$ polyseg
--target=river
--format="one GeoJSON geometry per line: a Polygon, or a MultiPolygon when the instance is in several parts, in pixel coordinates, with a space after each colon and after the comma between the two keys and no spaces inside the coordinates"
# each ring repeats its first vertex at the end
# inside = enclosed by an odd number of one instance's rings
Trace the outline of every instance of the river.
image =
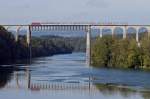
{"type": "Polygon", "coordinates": [[[23,62],[22,63],[7,65],[0,65],[0,98],[3,99],[51,99],[106,99],[150,99],[150,72],[146,71],[134,70],[125,70],[115,69],[99,68],[101,69],[89,67],[85,63],[85,53],[73,53],[71,54],[57,55],[49,57],[36,58],[32,60],[32,64],[28,64],[23,62]]]}

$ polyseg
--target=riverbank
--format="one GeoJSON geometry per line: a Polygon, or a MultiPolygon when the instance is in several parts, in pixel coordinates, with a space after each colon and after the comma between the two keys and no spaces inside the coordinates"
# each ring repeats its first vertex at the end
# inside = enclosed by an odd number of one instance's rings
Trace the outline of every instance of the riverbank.
{"type": "MultiPolygon", "coordinates": [[[[29,49],[26,42],[26,37],[24,36],[19,36],[19,39],[16,43],[14,35],[10,32],[6,31],[4,27],[0,26],[0,64],[10,63],[15,62],[18,60],[24,59],[28,59],[29,57],[29,49]]],[[[70,47],[69,43],[66,43],[63,38],[58,37],[54,37],[52,36],[48,38],[40,37],[32,37],[32,57],[37,57],[50,56],[58,54],[61,54],[72,53],[73,49],[71,45],[70,47]]]]}

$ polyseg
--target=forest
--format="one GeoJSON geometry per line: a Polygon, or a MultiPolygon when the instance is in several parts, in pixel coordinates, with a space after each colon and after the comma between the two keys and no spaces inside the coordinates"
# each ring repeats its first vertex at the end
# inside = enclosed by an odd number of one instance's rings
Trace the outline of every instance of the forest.
{"type": "Polygon", "coordinates": [[[146,35],[141,38],[139,43],[141,44],[139,46],[134,38],[129,38],[125,39],[115,38],[115,37],[113,38],[110,36],[107,35],[102,38],[100,38],[98,37],[92,46],[92,65],[95,67],[100,67],[117,68],[125,68],[142,69],[150,69],[150,38],[146,35]]]}
{"type": "MultiPolygon", "coordinates": [[[[31,40],[32,48],[32,56],[33,58],[36,57],[50,56],[58,54],[65,54],[75,52],[81,52],[85,51],[85,38],[79,37],[68,37],[54,36],[50,35],[48,36],[40,36],[38,37],[32,36],[31,40]]],[[[16,43],[14,35],[10,32],[6,31],[4,27],[0,26],[0,64],[11,62],[15,62],[16,60],[27,59],[29,58],[29,49],[26,40],[26,36],[24,35],[19,35],[19,39],[16,43]]]]}

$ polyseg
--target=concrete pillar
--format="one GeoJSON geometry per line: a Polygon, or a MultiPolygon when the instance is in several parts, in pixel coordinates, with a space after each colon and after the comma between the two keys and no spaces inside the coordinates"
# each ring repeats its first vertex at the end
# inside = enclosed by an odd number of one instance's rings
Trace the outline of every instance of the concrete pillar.
{"type": "Polygon", "coordinates": [[[136,41],[138,46],[140,47],[139,36],[139,27],[135,27],[136,29],[136,41]]]}
{"type": "Polygon", "coordinates": [[[86,33],[87,31],[86,36],[86,64],[90,66],[91,62],[91,26],[88,26],[87,30],[86,33]]]}
{"type": "Polygon", "coordinates": [[[139,42],[139,27],[135,27],[136,29],[136,40],[138,44],[139,42]]]}
{"type": "Polygon", "coordinates": [[[114,31],[116,27],[111,27],[112,34],[112,38],[116,37],[115,36],[115,35],[114,31]]]}
{"type": "Polygon", "coordinates": [[[30,43],[30,29],[29,31],[30,28],[28,26],[27,31],[27,41],[26,39],[28,46],[30,43]]]}
{"type": "Polygon", "coordinates": [[[19,34],[21,27],[20,25],[18,28],[17,26],[17,29],[15,37],[15,41],[18,42],[19,38],[19,34]]]}
{"type": "Polygon", "coordinates": [[[31,33],[32,29],[31,31],[32,26],[28,26],[27,39],[27,43],[29,50],[29,57],[31,60],[32,56],[31,43],[31,33]]]}
{"type": "Polygon", "coordinates": [[[126,39],[127,37],[127,27],[125,25],[123,28],[123,39],[126,39]]]}
{"type": "Polygon", "coordinates": [[[101,26],[99,30],[100,34],[101,35],[99,35],[101,39],[103,35],[102,31],[103,33],[102,29],[103,31],[103,29],[101,26]]]}

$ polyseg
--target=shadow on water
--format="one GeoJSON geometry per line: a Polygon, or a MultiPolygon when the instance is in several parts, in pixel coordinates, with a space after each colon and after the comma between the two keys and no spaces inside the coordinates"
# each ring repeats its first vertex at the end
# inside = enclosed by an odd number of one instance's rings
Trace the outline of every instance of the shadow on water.
{"type": "Polygon", "coordinates": [[[148,90],[142,90],[144,91],[133,89],[135,88],[131,88],[126,86],[127,87],[123,86],[112,85],[110,84],[111,85],[107,84],[94,84],[94,85],[99,91],[101,93],[105,96],[109,96],[113,95],[111,96],[119,94],[120,95],[126,99],[127,99],[132,96],[136,96],[138,93],[141,97],[142,95],[142,99],[150,99],[150,91],[148,90]]]}
{"type": "Polygon", "coordinates": [[[8,84],[6,83],[10,81],[13,73],[13,71],[16,69],[12,66],[8,66],[6,67],[0,66],[0,89],[5,87],[6,84],[8,84]]]}
{"type": "Polygon", "coordinates": [[[108,95],[112,95],[118,93],[119,93],[123,96],[125,97],[129,97],[131,95],[135,94],[137,91],[133,89],[129,88],[114,86],[114,85],[100,84],[95,84],[96,88],[103,94],[108,95]]]}
{"type": "Polygon", "coordinates": [[[5,87],[7,84],[8,83],[12,81],[14,74],[15,71],[23,71],[27,70],[23,67],[27,65],[25,64],[29,64],[29,60],[17,60],[17,62],[15,63],[8,62],[8,63],[4,65],[5,64],[1,65],[0,66],[0,89],[5,88],[5,87]]]}

